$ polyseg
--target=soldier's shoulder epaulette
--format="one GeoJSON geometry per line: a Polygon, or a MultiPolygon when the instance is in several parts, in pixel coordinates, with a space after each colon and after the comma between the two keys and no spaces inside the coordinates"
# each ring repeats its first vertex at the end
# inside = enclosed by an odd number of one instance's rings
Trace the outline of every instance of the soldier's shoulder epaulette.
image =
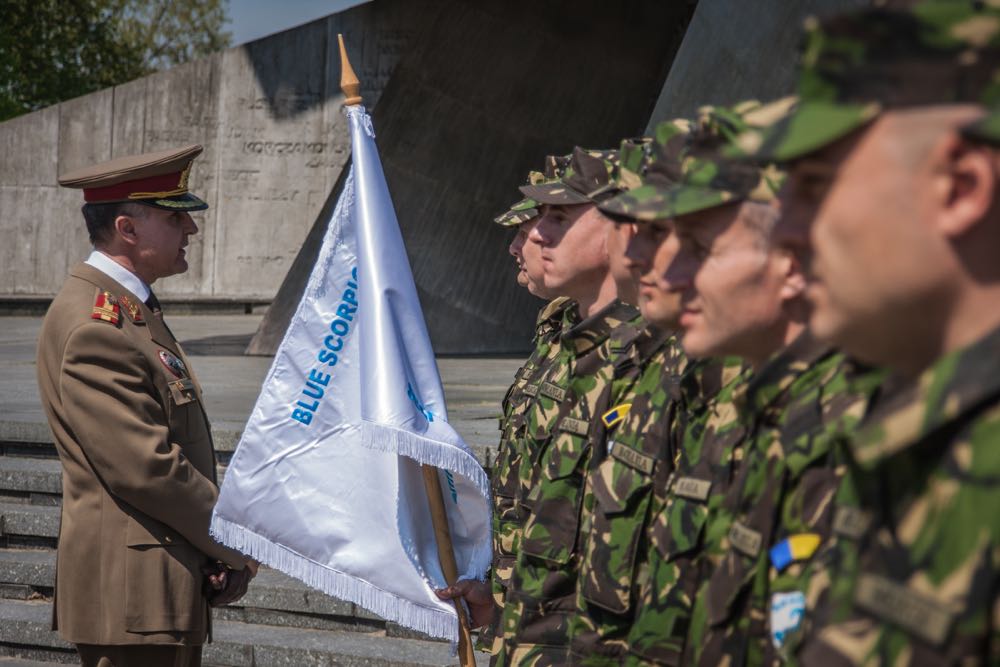
{"type": "Polygon", "coordinates": [[[92,319],[107,322],[118,327],[121,321],[119,300],[111,293],[98,287],[96,294],[91,316],[92,319]]]}

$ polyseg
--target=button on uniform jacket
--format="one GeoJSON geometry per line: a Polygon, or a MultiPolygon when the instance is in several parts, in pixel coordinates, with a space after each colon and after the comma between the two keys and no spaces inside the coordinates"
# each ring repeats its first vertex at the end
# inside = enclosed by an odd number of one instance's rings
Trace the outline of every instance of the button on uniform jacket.
{"type": "Polygon", "coordinates": [[[38,352],[38,377],[42,399],[63,468],[63,500],[53,625],[68,642],[91,644],[202,644],[209,630],[209,610],[203,592],[203,566],[218,559],[242,569],[245,557],[213,541],[208,532],[211,512],[217,498],[214,451],[198,384],[179,345],[161,320],[124,287],[91,265],[76,265],[48,311],[41,329],[38,352]]]}

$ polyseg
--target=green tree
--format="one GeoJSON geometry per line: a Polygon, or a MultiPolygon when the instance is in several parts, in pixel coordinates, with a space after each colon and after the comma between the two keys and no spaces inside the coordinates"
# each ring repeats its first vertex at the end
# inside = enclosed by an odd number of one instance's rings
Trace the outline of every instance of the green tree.
{"type": "Polygon", "coordinates": [[[227,47],[232,37],[223,30],[228,0],[0,0],[0,121],[68,99],[127,81],[227,47]]]}

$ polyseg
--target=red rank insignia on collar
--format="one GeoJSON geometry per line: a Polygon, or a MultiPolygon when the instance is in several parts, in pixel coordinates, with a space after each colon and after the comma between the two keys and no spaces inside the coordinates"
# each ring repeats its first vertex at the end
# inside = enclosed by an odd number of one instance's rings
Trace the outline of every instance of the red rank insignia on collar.
{"type": "Polygon", "coordinates": [[[144,323],[141,311],[139,305],[132,301],[127,296],[122,296],[117,298],[118,303],[124,308],[126,313],[131,321],[136,324],[140,324],[144,323]]]}

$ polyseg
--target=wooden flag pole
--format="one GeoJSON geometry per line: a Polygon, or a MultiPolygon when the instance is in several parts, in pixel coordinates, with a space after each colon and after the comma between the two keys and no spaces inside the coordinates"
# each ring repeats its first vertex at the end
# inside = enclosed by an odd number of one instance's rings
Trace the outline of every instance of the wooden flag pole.
{"type": "MultiPolygon", "coordinates": [[[[437,467],[423,465],[422,470],[425,486],[431,512],[441,569],[449,586],[453,585],[457,580],[458,576],[457,566],[437,467]]],[[[337,34],[342,67],[341,80],[341,88],[345,95],[344,106],[359,105],[362,101],[360,94],[360,83],[348,59],[342,34],[337,34]]],[[[461,667],[475,667],[475,656],[471,636],[470,620],[460,600],[456,600],[455,605],[459,622],[459,637],[458,650],[461,667]]]]}
{"type": "MultiPolygon", "coordinates": [[[[457,565],[452,544],[443,495],[437,468],[427,465],[422,465],[422,471],[434,528],[440,564],[448,586],[453,585],[458,579],[457,565]]],[[[458,653],[462,667],[473,667],[476,663],[469,619],[460,600],[454,600],[459,622],[459,632],[458,653]]]]}

